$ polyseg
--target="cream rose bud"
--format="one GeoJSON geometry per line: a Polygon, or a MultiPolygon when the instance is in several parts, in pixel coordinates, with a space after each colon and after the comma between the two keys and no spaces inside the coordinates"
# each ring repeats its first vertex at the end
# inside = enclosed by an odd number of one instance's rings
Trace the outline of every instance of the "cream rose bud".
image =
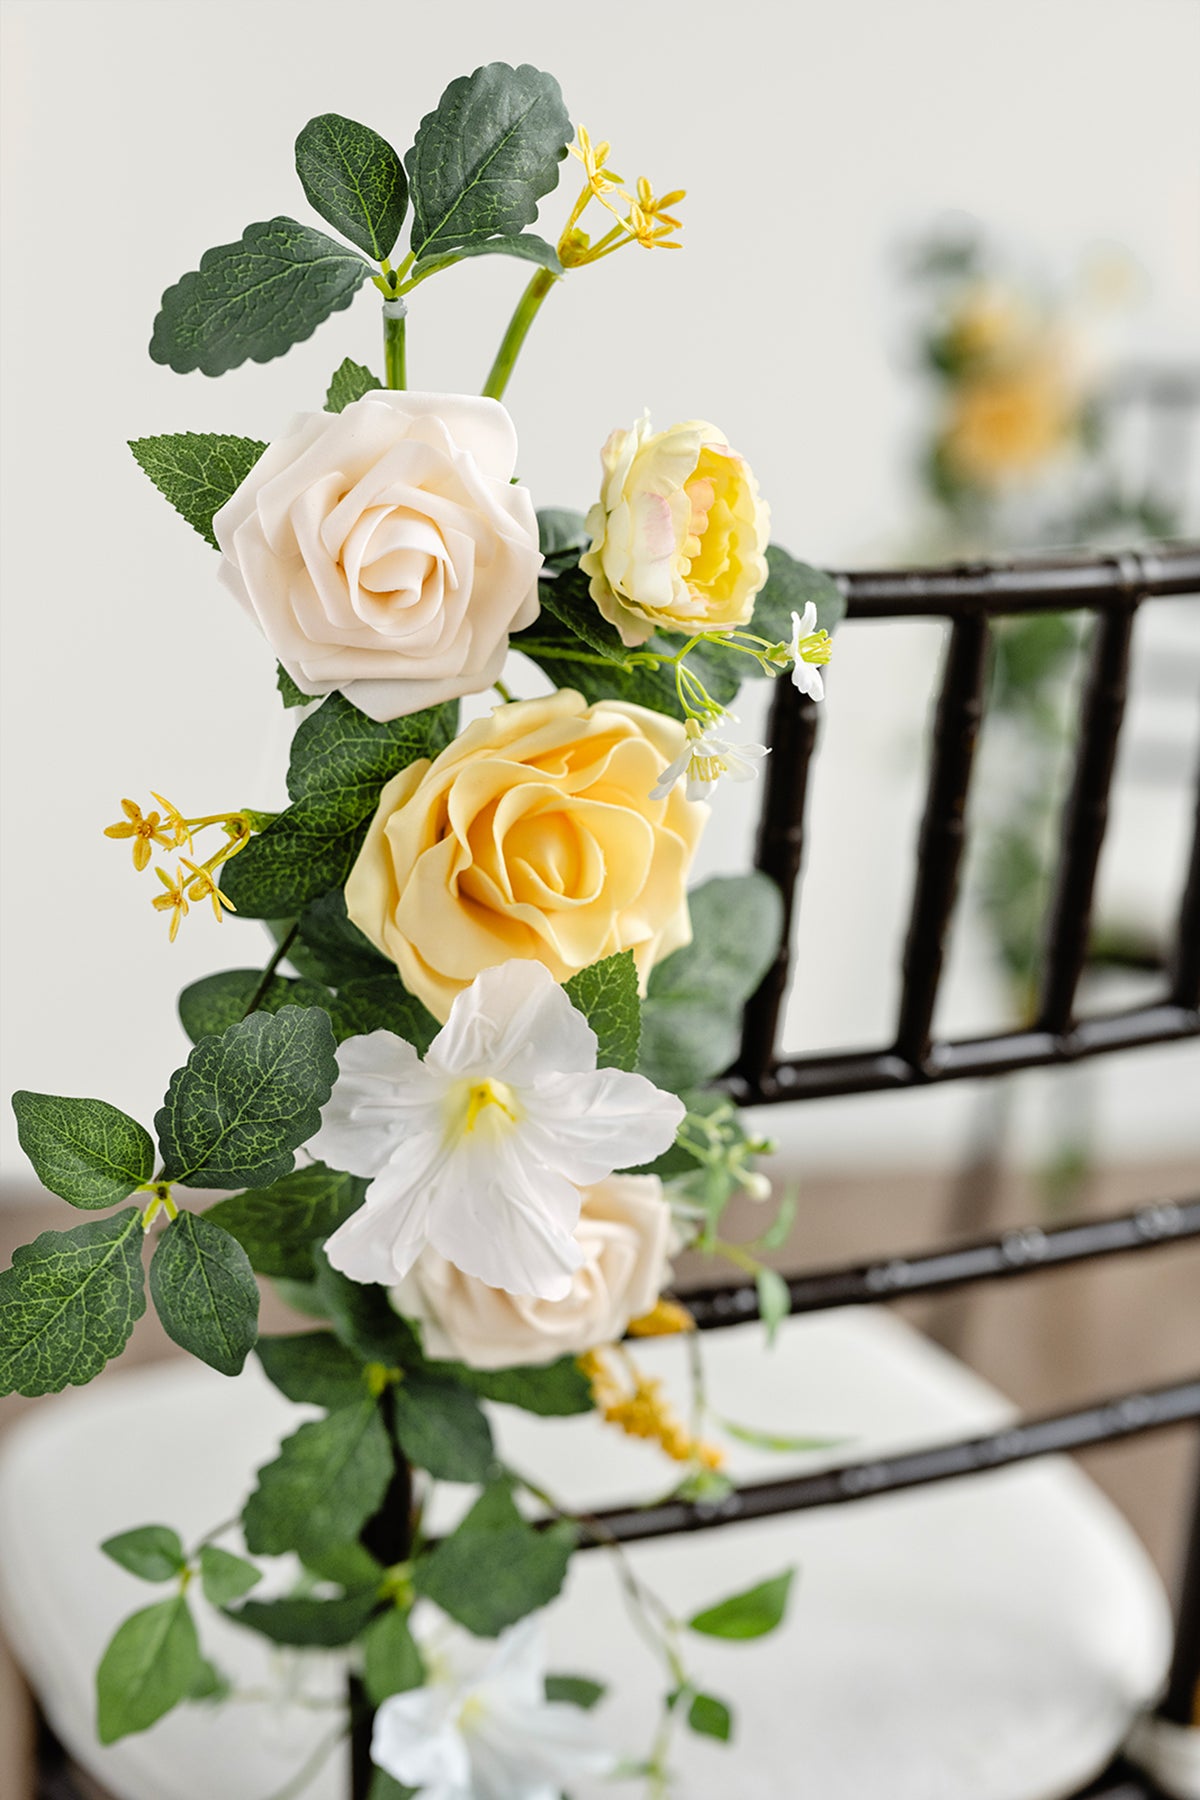
{"type": "Polygon", "coordinates": [[[414,761],[386,785],[345,889],[349,917],[396,966],[405,984],[442,1021],[456,997],[480,972],[515,958],[542,962],[560,984],[593,962],[630,948],[643,982],[654,964],[691,939],[686,887],[688,872],[709,808],[674,787],[660,799],[650,793],[686,742],[681,723],[633,704],[605,700],[588,706],[580,694],[567,688],[545,698],[509,703],[468,726],[436,759],[414,761]]]}
{"type": "Polygon", "coordinates": [[[627,645],[641,644],[654,632],[727,631],[750,621],[755,596],[767,580],[768,509],[760,499],[754,475],[715,425],[691,420],[654,434],[648,416],[629,430],[614,430],[601,452],[604,474],[601,497],[586,517],[592,543],[580,560],[596,604],[627,645]]]}
{"type": "Polygon", "coordinates": [[[267,450],[212,523],[224,559],[221,578],[256,621],[280,662],[302,692],[316,697],[338,689],[367,715],[382,722],[488,688],[501,674],[510,632],[532,623],[538,614],[537,577],[541,566],[536,515],[528,490],[511,482],[518,452],[515,428],[506,410],[496,400],[459,395],[382,391],[365,396],[338,413],[301,413],[267,450]]]}
{"type": "Polygon", "coordinates": [[[617,1341],[631,1322],[652,1310],[667,1279],[671,1215],[658,1177],[617,1175],[581,1190],[582,1208],[574,1239],[584,1259],[565,1298],[551,1302],[496,1289],[462,1272],[431,1249],[423,1253],[404,1282],[392,1292],[393,1303],[403,1315],[422,1321],[426,1352],[436,1357],[450,1357],[481,1369],[541,1364],[617,1341]]]}

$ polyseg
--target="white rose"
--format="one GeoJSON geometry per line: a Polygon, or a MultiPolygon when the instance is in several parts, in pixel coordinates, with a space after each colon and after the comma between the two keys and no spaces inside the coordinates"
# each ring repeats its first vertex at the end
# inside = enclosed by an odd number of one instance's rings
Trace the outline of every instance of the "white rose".
{"type": "Polygon", "coordinates": [[[582,1210],[574,1237],[584,1259],[565,1298],[553,1302],[509,1293],[467,1275],[432,1250],[424,1251],[405,1280],[391,1294],[400,1313],[421,1320],[426,1350],[431,1356],[454,1358],[481,1369],[540,1364],[617,1341],[632,1321],[651,1311],[667,1279],[671,1216],[658,1177],[618,1175],[581,1190],[582,1210]]]}
{"type": "Polygon", "coordinates": [[[222,579],[257,622],[283,666],[302,692],[316,697],[337,689],[373,719],[388,720],[489,687],[501,674],[510,633],[537,618],[538,528],[530,493],[511,481],[517,457],[516,428],[498,401],[470,396],[382,391],[369,394],[340,412],[298,414],[212,521],[223,556],[222,579]]]}

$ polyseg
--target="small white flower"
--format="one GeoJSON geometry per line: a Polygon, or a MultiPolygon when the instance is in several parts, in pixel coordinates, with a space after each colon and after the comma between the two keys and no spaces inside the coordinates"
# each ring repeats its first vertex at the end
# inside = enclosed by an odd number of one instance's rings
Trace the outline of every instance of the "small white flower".
{"type": "Polygon", "coordinates": [[[363,1206],[327,1240],[326,1251],[332,1265],[354,1280],[392,1285],[402,1280],[427,1244],[465,1274],[505,1291],[554,1301],[566,1297],[583,1256],[574,1236],[581,1208],[580,1188],[606,1179],[617,1170],[651,1161],[670,1147],[686,1108],[641,1075],[597,1067],[596,1035],[542,962],[515,959],[481,972],[456,998],[423,1063],[410,1045],[384,1029],[348,1040],[337,1050],[340,1077],[309,1147],[313,1155],[352,1174],[372,1178],[363,1206]]]}
{"type": "Polygon", "coordinates": [[[793,659],[791,677],[798,690],[816,702],[824,698],[824,687],[818,664],[829,661],[827,633],[817,630],[817,609],[811,601],[806,604],[803,615],[792,612],[792,634],[790,652],[793,659]]]}
{"type": "Polygon", "coordinates": [[[597,1747],[578,1708],[544,1699],[545,1662],[539,1619],[531,1616],[502,1634],[488,1660],[478,1668],[479,1647],[462,1634],[433,1646],[428,1685],[386,1698],[376,1714],[371,1747],[372,1760],[396,1781],[416,1789],[422,1800],[555,1800],[581,1776],[612,1774],[617,1758],[597,1747]]]}
{"type": "Polygon", "coordinates": [[[658,781],[650,791],[650,799],[665,799],[682,776],[687,776],[686,796],[689,802],[708,799],[720,777],[727,776],[735,782],[757,779],[758,770],[754,765],[769,753],[768,747],[747,743],[737,744],[720,736],[709,727],[701,727],[695,719],[689,719],[686,726],[687,741],[681,754],[664,769],[658,781]]]}

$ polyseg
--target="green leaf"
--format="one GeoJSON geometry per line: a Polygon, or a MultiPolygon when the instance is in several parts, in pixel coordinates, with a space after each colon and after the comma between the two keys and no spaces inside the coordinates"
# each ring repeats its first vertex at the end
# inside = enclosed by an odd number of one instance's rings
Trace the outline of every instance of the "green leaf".
{"type": "Polygon", "coordinates": [[[579,556],[588,546],[591,540],[584,515],[571,509],[547,508],[537,511],[540,547],[546,559],[569,559],[577,565],[579,556]]]}
{"type": "Polygon", "coordinates": [[[474,1394],[452,1380],[417,1369],[406,1374],[393,1391],[397,1435],[409,1461],[441,1480],[475,1483],[486,1482],[496,1458],[490,1428],[474,1394]]]}
{"type": "Polygon", "coordinates": [[[248,1601],[240,1607],[226,1612],[228,1618],[278,1643],[295,1646],[335,1648],[351,1643],[359,1636],[375,1608],[376,1602],[373,1592],[326,1599],[307,1596],[266,1601],[248,1601]]]}
{"type": "Polygon", "coordinates": [[[712,878],[688,896],[693,935],[691,944],[673,953],[652,970],[642,1011],[642,1038],[639,1067],[657,1085],[672,1091],[699,1085],[724,1071],[736,1057],[740,1039],[742,1006],[756,988],[777,954],[782,925],[782,903],[777,887],[764,875],[757,872],[740,876],[712,878]]]}
{"type": "Polygon", "coordinates": [[[559,1593],[576,1540],[573,1528],[562,1523],[538,1532],[521,1518],[505,1483],[487,1489],[455,1531],[413,1564],[413,1586],[477,1636],[493,1637],[525,1615],[545,1605],[559,1593]]]}
{"type": "Polygon", "coordinates": [[[352,243],[379,262],[388,257],[395,244],[407,209],[407,180],[399,156],[385,140],[370,128],[331,112],[311,119],[298,134],[295,147],[297,172],[309,202],[320,215],[352,243]]]}
{"type": "Polygon", "coordinates": [[[212,1605],[224,1608],[252,1589],[261,1579],[261,1571],[245,1559],[216,1545],[205,1543],[200,1547],[199,1560],[201,1581],[204,1594],[212,1605]]]}
{"type": "Polygon", "coordinates": [[[394,1606],[370,1623],[363,1635],[363,1677],[368,1697],[374,1706],[379,1706],[389,1695],[408,1691],[423,1684],[426,1677],[421,1655],[411,1633],[406,1612],[394,1606]]]}
{"type": "MultiPolygon", "coordinates": [[[[772,642],[789,642],[792,634],[792,611],[802,615],[806,604],[811,601],[817,607],[817,628],[832,633],[844,615],[846,606],[845,597],[835,582],[825,573],[796,560],[782,546],[770,545],[767,550],[768,580],[756,598],[749,631],[772,642]]],[[[752,658],[742,657],[744,677],[765,677],[766,671],[752,658]]]]}
{"type": "Polygon", "coordinates": [[[101,1543],[100,1550],[112,1560],[141,1579],[154,1582],[168,1581],[178,1576],[187,1565],[182,1541],[173,1529],[160,1525],[148,1525],[118,1534],[101,1543]]]}
{"type": "Polygon", "coordinates": [[[525,64],[515,69],[496,62],[449,83],[435,110],[423,119],[406,159],[415,214],[410,246],[418,258],[502,234],[516,234],[535,220],[539,199],[555,187],[572,132],[557,80],[525,64]]]}
{"type": "Polygon", "coordinates": [[[308,338],[325,318],[349,305],[357,289],[370,274],[369,265],[334,239],[284,216],[248,225],[238,241],[205,251],[197,271],[189,272],[164,293],[149,348],[151,359],[182,373],[198,369],[208,376],[220,375],[250,359],[261,363],[283,354],[294,344],[308,338]]]}
{"type": "MultiPolygon", "coordinates": [[[[621,666],[630,652],[617,631],[601,614],[590,593],[590,579],[580,567],[575,549],[582,551],[591,540],[584,527],[581,544],[572,547],[569,558],[557,569],[552,578],[543,577],[539,582],[539,599],[544,615],[526,630],[529,639],[536,640],[547,635],[547,615],[570,634],[569,639],[555,633],[564,649],[572,648],[570,639],[578,639],[577,647],[611,659],[616,674],[622,674],[621,666]]],[[[576,514],[551,515],[551,522],[559,521],[556,529],[566,535],[576,514]]],[[[657,671],[643,671],[651,685],[659,686],[657,671]]],[[[524,648],[522,632],[513,640],[519,648],[524,648]]],[[[669,676],[670,691],[675,692],[674,678],[669,676]]],[[[540,531],[548,528],[540,524],[544,515],[538,514],[540,531]]]]}
{"type": "Polygon", "coordinates": [[[186,1699],[190,1702],[201,1703],[209,1702],[218,1703],[228,1699],[233,1691],[233,1683],[210,1661],[202,1656],[196,1678],[189,1689],[186,1699]]]}
{"type": "Polygon", "coordinates": [[[563,985],[572,1003],[585,1017],[598,1038],[598,1067],[632,1071],[637,1065],[641,1027],[638,979],[632,951],[626,950],[582,969],[563,985]]]}
{"type": "Polygon", "coordinates": [[[353,1538],[382,1501],[393,1467],[387,1433],[376,1401],[366,1397],[361,1402],[332,1412],[324,1419],[304,1424],[282,1444],[279,1457],[258,1472],[258,1485],[245,1505],[243,1521],[246,1544],[252,1554],[320,1553],[353,1538]]]}
{"type": "Polygon", "coordinates": [[[332,1268],[322,1250],[314,1251],[316,1292],[331,1326],[339,1339],[363,1362],[378,1362],[388,1367],[412,1368],[421,1364],[423,1359],[411,1327],[393,1309],[386,1290],[380,1285],[358,1283],[332,1268]]]}
{"type": "Polygon", "coordinates": [[[333,1012],[335,1029],[340,1037],[365,1034],[378,1029],[386,1029],[412,1045],[423,1055],[441,1029],[441,1024],[416,997],[408,992],[395,970],[350,979],[339,985],[333,1012]]]}
{"type": "Polygon", "coordinates": [[[491,254],[500,254],[535,263],[559,277],[564,271],[556,249],[536,234],[525,232],[518,235],[506,234],[462,245],[452,250],[424,257],[417,261],[412,271],[414,278],[424,278],[450,267],[466,258],[491,254]]]}
{"type": "Polygon", "coordinates": [[[289,1399],[297,1403],[317,1405],[332,1410],[355,1405],[366,1397],[362,1364],[331,1332],[321,1331],[263,1337],[258,1342],[257,1353],[268,1379],[289,1399]]]}
{"type": "Polygon", "coordinates": [[[76,1099],[17,1091],[12,1100],[20,1144],[46,1189],[80,1208],[101,1209],[118,1203],[153,1175],[153,1143],[145,1129],[114,1106],[100,1100],[76,1099]]]}
{"type": "Polygon", "coordinates": [[[339,987],[346,981],[359,977],[394,973],[393,966],[348,918],[343,888],[337,887],[326,892],[307,905],[297,921],[298,933],[288,957],[303,974],[339,987]]]}
{"type": "MultiPolygon", "coordinates": [[[[262,971],[255,969],[236,969],[219,972],[191,983],[181,992],[177,1004],[182,1025],[193,1045],[206,1037],[217,1036],[246,1017],[249,1004],[261,987],[262,971]]],[[[286,1006],[320,1006],[329,1012],[334,1004],[331,992],[319,982],[276,975],[272,977],[254,1010],[274,1014],[286,1006]]]]}
{"type": "Polygon", "coordinates": [[[362,1204],[367,1184],[363,1179],[329,1169],[319,1161],[299,1168],[268,1187],[248,1191],[218,1202],[203,1216],[239,1241],[254,1271],[275,1278],[310,1280],[313,1275],[313,1246],[322,1243],[362,1204]]]}
{"type": "MultiPolygon", "coordinates": [[[[582,572],[567,565],[554,580],[544,579],[538,584],[542,615],[531,625],[511,639],[512,647],[527,655],[555,685],[579,691],[589,703],[614,699],[643,706],[678,719],[684,718],[673,669],[664,666],[626,668],[625,659],[637,653],[624,647],[590,600],[582,572]],[[607,658],[597,666],[596,656],[607,658]]],[[[755,666],[749,657],[718,648],[698,646],[687,659],[714,699],[723,705],[734,698],[745,670],[740,665],[755,666]]],[[[644,648],[673,656],[680,645],[655,637],[644,648]]]]}
{"type": "Polygon", "coordinates": [[[273,1016],[258,1011],[216,1037],[204,1038],[192,1051],[185,1066],[173,1075],[155,1124],[165,1165],[164,1179],[197,1187],[264,1187],[292,1171],[294,1150],[315,1134],[338,1072],[329,1017],[319,1009],[288,1006],[273,1016]]]}
{"type": "Polygon", "coordinates": [[[110,1358],[120,1353],[145,1306],[140,1208],[134,1207],[63,1232],[48,1231],[15,1251],[11,1268],[0,1274],[0,1313],[5,1319],[4,1345],[0,1350],[0,1396],[14,1391],[30,1397],[88,1383],[110,1358]]]}
{"type": "Polygon", "coordinates": [[[371,1782],[366,1800],[417,1800],[419,1790],[403,1786],[381,1768],[375,1767],[372,1772],[371,1782]]]}
{"type": "Polygon", "coordinates": [[[697,1693],[693,1696],[687,1717],[689,1726],[693,1732],[728,1742],[732,1734],[732,1714],[730,1708],[721,1700],[703,1693],[697,1693]]]}
{"type": "Polygon", "coordinates": [[[835,1447],[848,1441],[842,1438],[787,1435],[769,1432],[746,1426],[724,1418],[720,1418],[716,1421],[725,1433],[736,1440],[756,1448],[783,1454],[800,1453],[824,1450],[835,1447]]]}
{"type": "Polygon", "coordinates": [[[318,1554],[310,1552],[303,1558],[304,1568],[324,1579],[332,1581],[348,1591],[370,1590],[373,1595],[378,1593],[384,1581],[386,1570],[357,1539],[327,1549],[318,1554]]]}
{"type": "Polygon", "coordinates": [[[389,721],[375,722],[339,693],[333,693],[300,725],[293,740],[286,781],[292,802],[304,802],[303,822],[307,831],[349,832],[375,811],[380,790],[391,778],[417,760],[435,757],[456,736],[459,703],[452,701],[389,721]]]}
{"type": "Polygon", "coordinates": [[[776,1270],[764,1266],[755,1274],[760,1316],[765,1326],[768,1346],[773,1345],[780,1325],[790,1315],[791,1301],[787,1282],[776,1270]]]}
{"type": "Polygon", "coordinates": [[[224,1375],[238,1375],[256,1341],[259,1296],[250,1262],[238,1241],[206,1217],[182,1210],[161,1235],[151,1263],[149,1277],[150,1292],[163,1327],[174,1342],[224,1375]]]}
{"type": "Polygon", "coordinates": [[[439,1363],[430,1366],[438,1371],[445,1371],[485,1399],[515,1406],[539,1416],[567,1416],[591,1411],[594,1407],[590,1383],[573,1356],[565,1356],[547,1365],[522,1366],[500,1370],[476,1370],[459,1363],[439,1363]]]}
{"type": "Polygon", "coordinates": [[[544,1680],[545,1697],[548,1702],[571,1704],[583,1710],[591,1710],[604,1696],[607,1690],[605,1684],[584,1677],[561,1674],[548,1674],[544,1680]]]}
{"type": "Polygon", "coordinates": [[[202,1659],[195,1625],[184,1597],[180,1594],[135,1613],[121,1624],[105,1651],[97,1673],[98,1733],[101,1743],[110,1744],[126,1736],[146,1729],[189,1695],[202,1674],[202,1659]]]}
{"type": "MultiPolygon", "coordinates": [[[[276,684],[285,708],[293,708],[308,704],[312,698],[300,689],[282,664],[278,664],[276,671],[276,684]]],[[[341,410],[331,408],[327,410],[341,410]]]]}
{"type": "Polygon", "coordinates": [[[789,1569],[780,1575],[694,1615],[688,1622],[691,1629],[705,1635],[734,1640],[748,1640],[758,1638],[776,1629],[784,1618],[795,1570],[789,1569]]]}
{"type": "Polygon", "coordinates": [[[268,446],[261,441],[229,435],[189,432],[156,436],[130,441],[129,447],[142,470],[179,513],[215,550],[219,547],[213,528],[213,518],[241,485],[268,446]]]}
{"type": "Polygon", "coordinates": [[[269,919],[292,916],[331,887],[343,887],[358,852],[366,828],[355,833],[329,833],[322,828],[310,829],[305,818],[306,807],[289,808],[253,837],[236,859],[222,869],[221,886],[243,918],[269,919]]]}
{"type": "MultiPolygon", "coordinates": [[[[339,366],[331,379],[326,395],[325,410],[334,413],[340,413],[349,405],[369,392],[381,389],[383,385],[371,370],[347,357],[339,366]]],[[[311,696],[300,696],[306,702],[311,696]]]]}

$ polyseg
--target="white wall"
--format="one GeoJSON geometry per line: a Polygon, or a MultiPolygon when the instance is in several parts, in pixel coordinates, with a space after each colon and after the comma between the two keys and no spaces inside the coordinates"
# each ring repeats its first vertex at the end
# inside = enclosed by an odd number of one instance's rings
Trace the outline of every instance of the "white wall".
{"type": "MultiPolygon", "coordinates": [[[[4,615],[5,1086],[103,1095],[146,1118],[184,1047],[171,1007],[177,987],[210,969],[262,959],[258,927],[193,916],[172,948],[123,847],[101,837],[122,796],[158,788],[191,812],[269,801],[282,739],[269,654],[215,583],[214,557],[149,487],[123,446],[126,437],[188,428],[272,437],[293,410],[319,405],[329,373],[345,354],[379,363],[371,290],[282,361],[210,381],[153,366],[144,350],[160,290],[250,220],[307,209],[290,164],[294,132],[316,111],[360,117],[403,146],[448,79],[488,59],[531,60],[559,74],[573,117],[612,140],[618,169],[689,189],[683,254],[623,253],[552,296],[508,395],[522,437],[522,473],[540,503],[588,504],[602,438],[649,404],[658,420],[712,416],[754,461],[781,540],[814,562],[869,558],[899,538],[909,517],[904,465],[912,386],[896,365],[893,246],[944,208],[961,207],[1060,262],[1098,237],[1125,242],[1150,274],[1154,296],[1138,327],[1146,345],[1196,349],[1200,304],[1200,6],[1189,0],[744,0],[735,8],[610,0],[601,9],[532,0],[341,0],[10,0],[5,9],[4,615]]],[[[888,626],[845,636],[821,784],[794,1036],[856,1038],[880,1015],[913,796],[888,771],[914,757],[929,678],[930,631],[888,626]]],[[[524,275],[497,260],[467,265],[419,292],[409,326],[413,385],[477,387],[524,275]]],[[[950,1094],[794,1116],[786,1130],[816,1160],[925,1160],[952,1147],[968,1097],[950,1094]]],[[[1108,1147],[1176,1150],[1195,1141],[1200,1057],[1159,1052],[1132,1108],[1124,1070],[1111,1066],[1100,1097],[1108,1147]]],[[[740,794],[717,806],[705,866],[737,866],[748,838],[740,794]]],[[[967,979],[968,1011],[987,1012],[988,981],[979,955],[967,979]]],[[[23,1165],[6,1118],[2,1170],[16,1178],[23,1165]]],[[[1162,867],[1176,861],[1180,827],[1166,825],[1162,867]]],[[[551,199],[545,227],[554,236],[564,203],[551,199]]]]}

